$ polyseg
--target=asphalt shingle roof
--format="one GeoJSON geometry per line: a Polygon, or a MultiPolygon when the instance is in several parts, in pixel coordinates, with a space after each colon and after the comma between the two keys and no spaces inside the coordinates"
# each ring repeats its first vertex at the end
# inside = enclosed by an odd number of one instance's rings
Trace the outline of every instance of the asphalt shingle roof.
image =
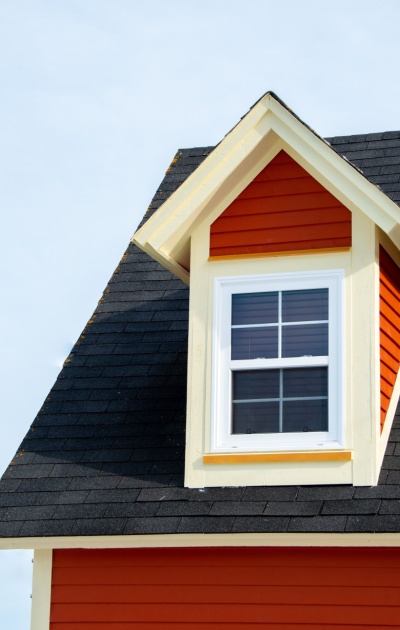
{"type": "MultiPolygon", "coordinates": [[[[73,349],[48,397],[0,482],[0,537],[173,533],[274,532],[400,532],[400,414],[395,417],[378,487],[326,486],[254,487],[190,489],[183,487],[185,424],[188,307],[188,287],[131,243],[124,254],[91,318],[73,349]]],[[[347,158],[396,203],[400,203],[400,131],[374,134],[328,138],[332,148],[347,158]]],[[[214,147],[178,150],[145,216],[145,221],[207,156],[214,147]]]]}

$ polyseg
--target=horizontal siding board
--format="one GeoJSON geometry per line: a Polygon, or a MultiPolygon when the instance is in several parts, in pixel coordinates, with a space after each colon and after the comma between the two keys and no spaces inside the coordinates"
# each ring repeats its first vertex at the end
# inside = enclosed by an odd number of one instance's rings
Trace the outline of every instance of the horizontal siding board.
{"type": "Polygon", "coordinates": [[[387,317],[382,315],[380,322],[380,330],[390,337],[393,341],[396,346],[400,348],[400,337],[398,327],[396,326],[396,322],[387,320],[387,317]]]}
{"type": "Polygon", "coordinates": [[[286,196],[308,193],[316,193],[323,192],[325,188],[310,176],[305,177],[287,180],[281,179],[277,181],[261,181],[255,180],[250,184],[238,195],[238,199],[246,199],[276,197],[274,196],[282,195],[283,188],[286,196]]]}
{"type": "MultiPolygon", "coordinates": [[[[299,566],[312,568],[327,565],[340,568],[348,561],[349,551],[343,548],[327,548],[319,549],[317,554],[313,548],[265,548],[223,547],[215,550],[206,548],[200,551],[196,548],[180,548],[170,549],[164,548],[144,549],[105,549],[97,552],[90,549],[54,550],[53,567],[87,568],[126,567],[162,567],[166,566],[183,567],[203,566],[208,568],[215,567],[286,567],[290,568],[299,566]]],[[[380,548],[369,549],[368,554],[362,549],[350,549],[351,557],[351,567],[356,568],[379,568],[384,567],[400,568],[400,549],[391,550],[390,555],[380,548]]]]}
{"type": "Polygon", "coordinates": [[[388,354],[392,356],[394,360],[398,363],[399,361],[399,346],[391,337],[387,335],[383,327],[380,327],[380,347],[384,349],[388,354]]]}
{"type": "Polygon", "coordinates": [[[281,243],[278,248],[275,243],[268,244],[223,247],[210,249],[210,255],[217,257],[219,256],[234,255],[238,256],[248,254],[263,254],[296,251],[308,251],[316,249],[321,249],[344,248],[348,247],[348,238],[334,238],[320,239],[303,243],[296,241],[281,243]]]}
{"type": "Polygon", "coordinates": [[[392,306],[388,305],[387,302],[380,298],[380,312],[383,319],[390,322],[394,326],[399,333],[400,325],[400,315],[394,310],[392,306]]]}
{"type": "Polygon", "coordinates": [[[284,589],[278,585],[261,586],[257,585],[244,585],[239,589],[217,589],[212,585],[197,585],[195,589],[190,585],[178,585],[166,585],[155,593],[153,585],[90,585],[84,591],[79,585],[54,587],[52,593],[52,602],[59,604],[88,603],[95,604],[110,601],[117,603],[184,603],[201,604],[205,602],[212,604],[244,604],[248,603],[292,605],[296,604],[313,605],[316,600],[323,605],[330,605],[334,600],[336,605],[362,605],[367,601],[370,606],[384,605],[389,606],[399,606],[399,590],[393,587],[383,586],[366,587],[354,586],[350,589],[346,586],[315,586],[311,589],[303,584],[296,586],[285,585],[284,589]]]}
{"type": "Polygon", "coordinates": [[[393,386],[392,383],[388,383],[383,376],[381,379],[381,392],[385,395],[386,399],[390,401],[391,395],[393,390],[393,386]]]}
{"type": "MultiPolygon", "coordinates": [[[[320,193],[304,194],[299,194],[294,196],[280,195],[268,199],[268,209],[270,213],[281,212],[288,212],[298,210],[305,210],[312,209],[314,210],[329,209],[331,213],[333,209],[338,207],[338,201],[331,195],[327,195],[324,191],[320,193]]],[[[241,216],[249,212],[253,214],[265,213],[266,203],[265,199],[261,197],[250,200],[242,200],[238,198],[221,215],[220,219],[237,216],[241,216]]]]}
{"type": "Polygon", "coordinates": [[[381,430],[382,430],[393,392],[400,364],[400,270],[384,249],[380,247],[379,257],[380,267],[380,346],[381,400],[381,430]]]}
{"type": "Polygon", "coordinates": [[[394,279],[391,280],[381,274],[380,276],[381,290],[381,298],[386,301],[390,308],[396,313],[397,313],[395,306],[400,298],[400,287],[396,286],[394,279]]]}
{"type": "Polygon", "coordinates": [[[394,374],[396,374],[397,370],[397,364],[395,360],[390,354],[386,352],[384,348],[381,348],[381,364],[382,364],[389,370],[394,374]]]}
{"type": "Polygon", "coordinates": [[[299,165],[282,151],[263,170],[239,195],[212,224],[210,230],[210,256],[234,255],[343,247],[349,247],[351,243],[351,212],[299,165]]]}
{"type": "MultiPolygon", "coordinates": [[[[143,567],[139,570],[130,570],[122,571],[120,567],[110,567],[106,574],[94,569],[81,568],[77,577],[75,569],[54,569],[54,584],[72,584],[76,579],[76,584],[84,586],[102,584],[158,584],[190,584],[194,586],[206,583],[217,585],[223,583],[234,586],[256,585],[274,585],[287,583],[287,575],[290,570],[290,585],[300,585],[317,586],[322,582],[327,585],[334,586],[346,585],[369,586],[373,578],[365,572],[364,568],[358,568],[352,569],[351,574],[347,568],[341,568],[333,571],[331,567],[320,567],[316,573],[313,568],[301,567],[274,567],[267,575],[264,567],[241,567],[240,572],[231,571],[227,576],[227,567],[196,567],[195,573],[192,567],[183,567],[178,570],[172,566],[155,568],[143,567]]],[[[400,565],[399,568],[386,569],[385,575],[381,577],[381,582],[373,581],[376,586],[382,585],[389,586],[395,581],[400,581],[400,565]]]]}
{"type": "Polygon", "coordinates": [[[259,181],[267,181],[272,179],[276,181],[281,179],[286,180],[286,179],[304,177],[304,171],[300,165],[293,161],[288,160],[284,163],[275,162],[270,164],[268,168],[263,170],[256,178],[259,181]],[[282,165],[285,164],[285,168],[283,170],[282,165]]]}
{"type": "MultiPolygon", "coordinates": [[[[271,212],[267,215],[263,214],[250,214],[245,216],[231,217],[222,217],[211,234],[214,236],[220,233],[225,234],[227,226],[233,232],[238,232],[263,229],[270,229],[278,227],[294,228],[294,226],[314,226],[318,222],[322,224],[332,224],[333,213],[327,213],[321,214],[320,209],[309,209],[283,212],[271,212]]],[[[348,223],[346,214],[347,210],[340,207],[333,208],[335,221],[334,225],[341,220],[347,228],[345,234],[349,235],[348,223]]]]}
{"type": "Polygon", "coordinates": [[[386,623],[392,622],[394,617],[399,618],[400,612],[400,606],[390,607],[385,606],[379,607],[366,605],[360,606],[323,606],[314,604],[310,606],[290,606],[250,604],[242,604],[234,606],[223,604],[204,605],[176,604],[121,604],[111,606],[105,603],[88,605],[74,604],[62,606],[55,604],[52,611],[54,621],[66,621],[115,622],[126,623],[134,621],[140,622],[201,623],[210,625],[220,622],[234,622],[261,623],[276,622],[293,623],[299,619],[308,619],[310,623],[323,625],[327,622],[342,623],[354,622],[353,623],[373,625],[380,627],[386,623]]]}
{"type": "MultiPolygon", "coordinates": [[[[320,225],[284,225],[279,227],[274,227],[255,230],[248,229],[240,231],[236,231],[212,234],[211,237],[211,247],[219,247],[249,245],[256,245],[260,243],[260,238],[265,244],[279,243],[283,245],[289,242],[306,243],[313,241],[319,238],[321,229],[320,225]]],[[[328,230],[335,230],[335,238],[345,238],[350,236],[350,226],[345,223],[329,223],[324,226],[328,230]]]]}

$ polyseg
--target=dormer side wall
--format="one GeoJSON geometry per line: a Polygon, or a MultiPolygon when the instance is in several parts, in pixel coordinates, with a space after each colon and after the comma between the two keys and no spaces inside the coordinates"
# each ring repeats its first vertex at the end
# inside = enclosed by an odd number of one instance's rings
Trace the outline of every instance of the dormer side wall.
{"type": "Polygon", "coordinates": [[[393,394],[400,365],[400,269],[384,248],[380,245],[379,254],[380,275],[379,279],[380,295],[380,390],[381,408],[380,420],[382,432],[393,394]]]}

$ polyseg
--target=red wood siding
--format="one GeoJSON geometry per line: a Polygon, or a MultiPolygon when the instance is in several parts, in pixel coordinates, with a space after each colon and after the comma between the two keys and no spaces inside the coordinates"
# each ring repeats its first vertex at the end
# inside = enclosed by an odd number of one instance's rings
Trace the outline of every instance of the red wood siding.
{"type": "Polygon", "coordinates": [[[238,255],[289,251],[347,247],[351,247],[351,212],[282,150],[211,225],[210,236],[210,256],[238,255]]]}
{"type": "Polygon", "coordinates": [[[218,630],[255,630],[263,628],[270,630],[293,630],[297,627],[336,630],[354,630],[380,628],[400,628],[400,549],[292,548],[193,548],[187,549],[90,550],[55,550],[54,555],[51,615],[51,630],[218,630]]]}
{"type": "Polygon", "coordinates": [[[381,396],[381,430],[383,427],[400,365],[400,269],[381,246],[380,249],[380,368],[381,396]]]}

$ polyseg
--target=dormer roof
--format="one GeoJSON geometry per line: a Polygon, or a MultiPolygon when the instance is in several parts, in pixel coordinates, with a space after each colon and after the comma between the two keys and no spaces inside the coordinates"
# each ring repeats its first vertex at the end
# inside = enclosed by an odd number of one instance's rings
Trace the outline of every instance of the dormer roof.
{"type": "Polygon", "coordinates": [[[157,214],[152,216],[133,236],[132,241],[188,284],[190,276],[190,236],[199,223],[217,218],[224,210],[271,160],[282,150],[292,158],[349,209],[359,208],[384,231],[399,248],[400,244],[400,213],[396,204],[365,176],[353,160],[334,150],[328,142],[321,138],[304,123],[272,92],[267,92],[226,136],[198,167],[164,203],[157,214]]]}
{"type": "MultiPolygon", "coordinates": [[[[399,506],[400,492],[400,416],[395,418],[377,487],[327,486],[306,486],[188,489],[183,486],[185,426],[188,287],[135,245],[130,243],[92,316],[74,347],[49,395],[1,481],[0,537],[22,539],[47,536],[109,536],[137,534],[293,532],[400,532],[399,506]]],[[[328,139],[327,149],[345,164],[344,157],[351,161],[347,166],[374,188],[374,195],[386,195],[385,205],[393,214],[400,201],[400,131],[328,139]]],[[[177,190],[213,151],[213,147],[179,150],[154,197],[144,221],[153,216],[164,201],[177,190]]]]}

